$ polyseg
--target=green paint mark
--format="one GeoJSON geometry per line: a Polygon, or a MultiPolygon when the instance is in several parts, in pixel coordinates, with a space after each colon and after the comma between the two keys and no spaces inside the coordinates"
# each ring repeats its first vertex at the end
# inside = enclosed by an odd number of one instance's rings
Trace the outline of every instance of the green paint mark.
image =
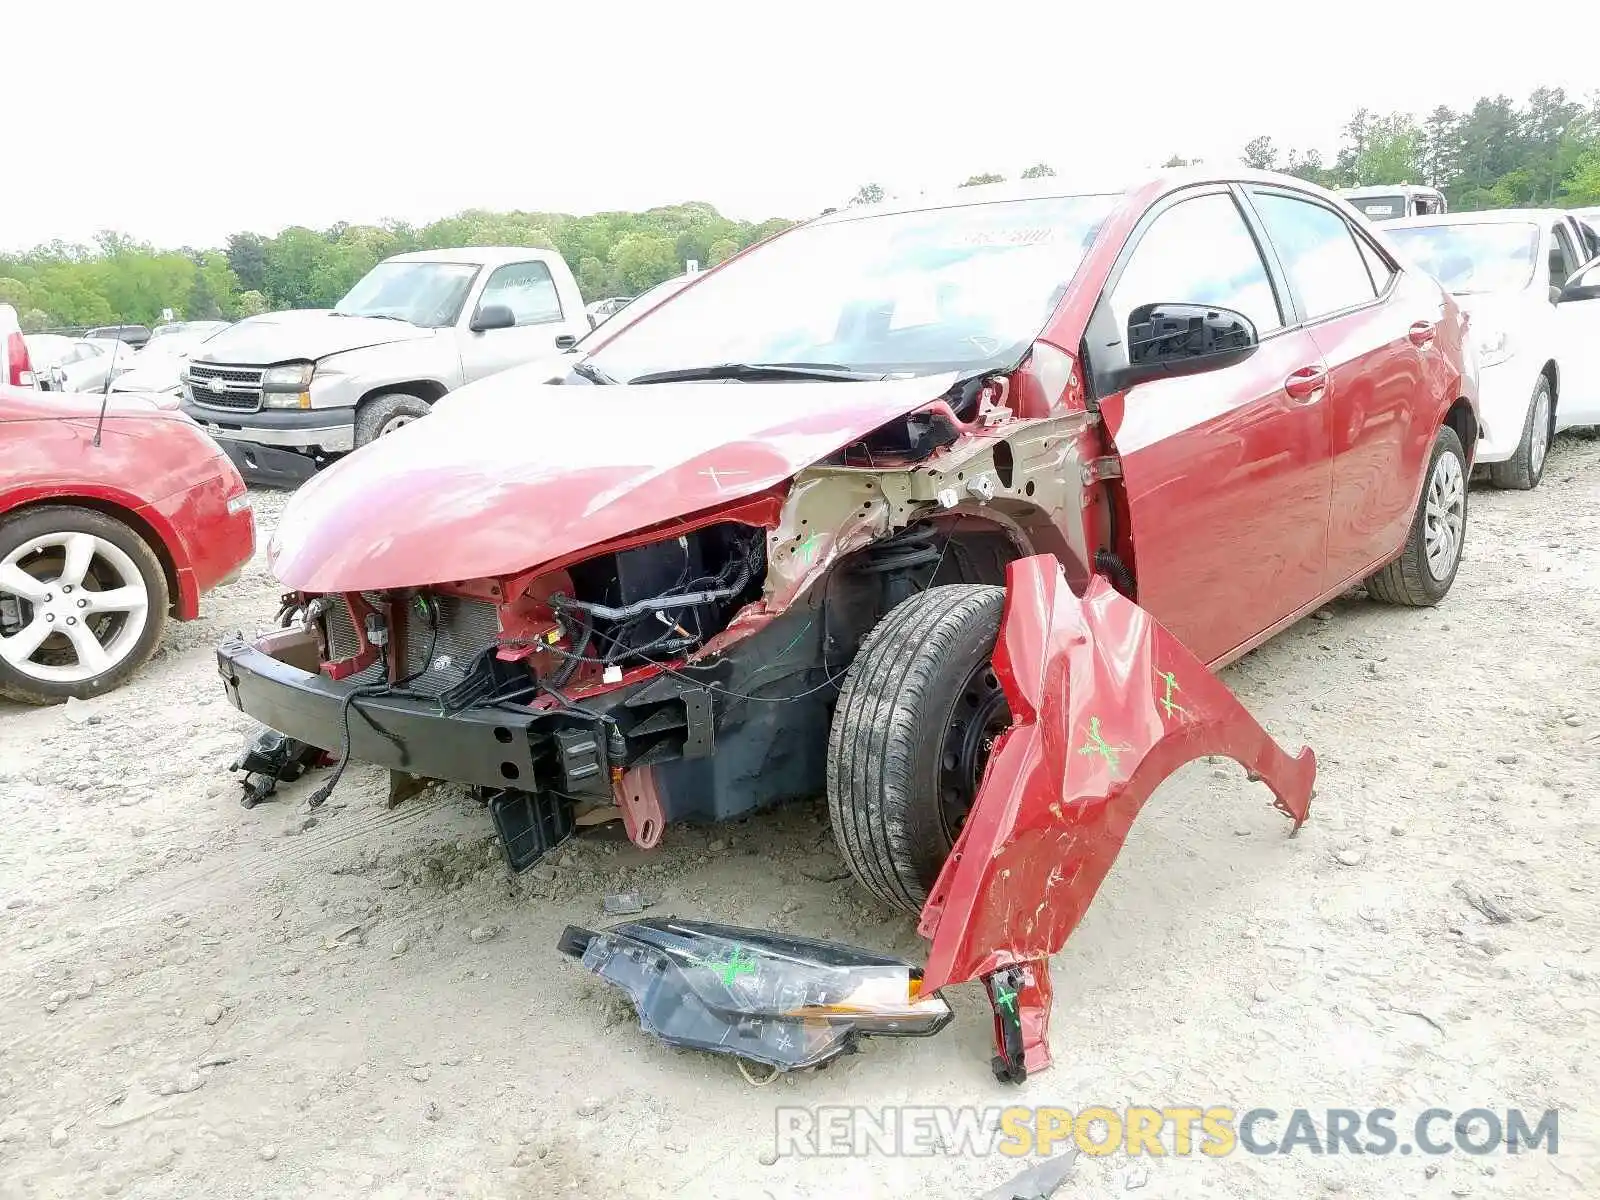
{"type": "Polygon", "coordinates": [[[708,958],[696,958],[696,965],[709,967],[719,975],[724,986],[731,988],[737,979],[744,975],[755,976],[758,972],[758,966],[755,960],[747,955],[742,948],[735,948],[727,959],[720,961],[708,958]]]}
{"type": "Polygon", "coordinates": [[[1178,685],[1174,673],[1164,672],[1159,674],[1165,685],[1165,693],[1158,702],[1162,705],[1167,716],[1171,717],[1176,713],[1187,717],[1191,715],[1188,710],[1174,703],[1173,698],[1174,694],[1181,690],[1178,685]]]}
{"type": "Polygon", "coordinates": [[[1016,1010],[1017,992],[1002,985],[996,990],[995,1003],[1009,1014],[1015,1016],[1016,1010]]]}
{"type": "Polygon", "coordinates": [[[797,545],[794,551],[795,556],[800,557],[809,567],[816,555],[818,544],[822,538],[821,533],[813,533],[797,545]]]}
{"type": "Polygon", "coordinates": [[[1078,751],[1079,755],[1088,756],[1098,755],[1104,760],[1114,775],[1118,773],[1120,764],[1120,752],[1131,750],[1131,746],[1125,744],[1116,746],[1112,746],[1105,741],[1101,733],[1099,717],[1091,717],[1086,742],[1078,751]]]}

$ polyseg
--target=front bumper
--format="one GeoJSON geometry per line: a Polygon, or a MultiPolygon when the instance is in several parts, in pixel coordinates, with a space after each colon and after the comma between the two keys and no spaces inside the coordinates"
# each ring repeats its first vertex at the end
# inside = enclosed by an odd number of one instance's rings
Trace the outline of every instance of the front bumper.
{"type": "Polygon", "coordinates": [[[1516,452],[1526,427],[1529,408],[1537,379],[1537,372],[1529,370],[1527,364],[1516,356],[1494,366],[1479,368],[1479,411],[1481,434],[1475,460],[1478,465],[1508,461],[1516,452]]]}
{"type": "MultiPolygon", "coordinates": [[[[527,786],[535,779],[530,728],[547,718],[498,709],[470,709],[447,715],[438,703],[392,696],[363,697],[350,703],[347,720],[351,758],[415,775],[490,788],[527,786]]],[[[218,665],[228,699],[237,708],[276,731],[325,750],[340,750],[345,701],[356,685],[304,670],[270,655],[273,634],[254,645],[235,638],[218,647],[218,665]]]]}
{"type": "Polygon", "coordinates": [[[266,410],[256,412],[232,412],[185,401],[182,406],[184,412],[225,445],[232,440],[292,450],[307,454],[329,454],[346,452],[354,449],[354,409],[266,410]]]}

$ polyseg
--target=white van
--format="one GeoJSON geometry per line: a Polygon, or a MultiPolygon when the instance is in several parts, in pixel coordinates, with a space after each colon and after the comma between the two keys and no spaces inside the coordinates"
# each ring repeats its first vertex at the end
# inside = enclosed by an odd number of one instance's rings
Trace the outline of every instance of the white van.
{"type": "Polygon", "coordinates": [[[1445,214],[1448,210],[1446,198],[1438,189],[1419,185],[1401,184],[1342,189],[1336,193],[1372,221],[1383,221],[1413,216],[1445,214]]]}

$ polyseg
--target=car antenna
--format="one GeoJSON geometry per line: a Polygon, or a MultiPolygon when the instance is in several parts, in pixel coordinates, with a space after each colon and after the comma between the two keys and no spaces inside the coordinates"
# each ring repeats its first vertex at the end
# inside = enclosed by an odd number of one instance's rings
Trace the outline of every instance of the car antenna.
{"type": "Polygon", "coordinates": [[[111,356],[111,361],[108,366],[105,380],[103,384],[102,400],[91,445],[97,449],[101,444],[101,436],[109,400],[109,391],[112,381],[117,353],[122,343],[123,328],[119,325],[111,356]]]}

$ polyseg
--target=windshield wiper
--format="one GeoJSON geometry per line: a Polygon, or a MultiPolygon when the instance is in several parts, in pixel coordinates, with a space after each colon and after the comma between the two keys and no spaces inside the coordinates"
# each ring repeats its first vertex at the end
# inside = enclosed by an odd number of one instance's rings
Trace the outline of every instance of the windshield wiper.
{"type": "Polygon", "coordinates": [[[588,361],[581,361],[574,364],[571,369],[574,373],[596,385],[615,385],[615,380],[588,361]]]}
{"type": "Polygon", "coordinates": [[[346,312],[334,309],[332,315],[347,317],[352,317],[386,319],[411,324],[409,320],[396,314],[376,312],[370,313],[356,313],[346,312]]]}
{"type": "Polygon", "coordinates": [[[628,382],[634,385],[687,381],[721,380],[802,379],[833,381],[871,381],[887,379],[887,375],[877,372],[864,372],[844,365],[823,363],[725,363],[711,365],[650,372],[635,377],[628,382]]]}

